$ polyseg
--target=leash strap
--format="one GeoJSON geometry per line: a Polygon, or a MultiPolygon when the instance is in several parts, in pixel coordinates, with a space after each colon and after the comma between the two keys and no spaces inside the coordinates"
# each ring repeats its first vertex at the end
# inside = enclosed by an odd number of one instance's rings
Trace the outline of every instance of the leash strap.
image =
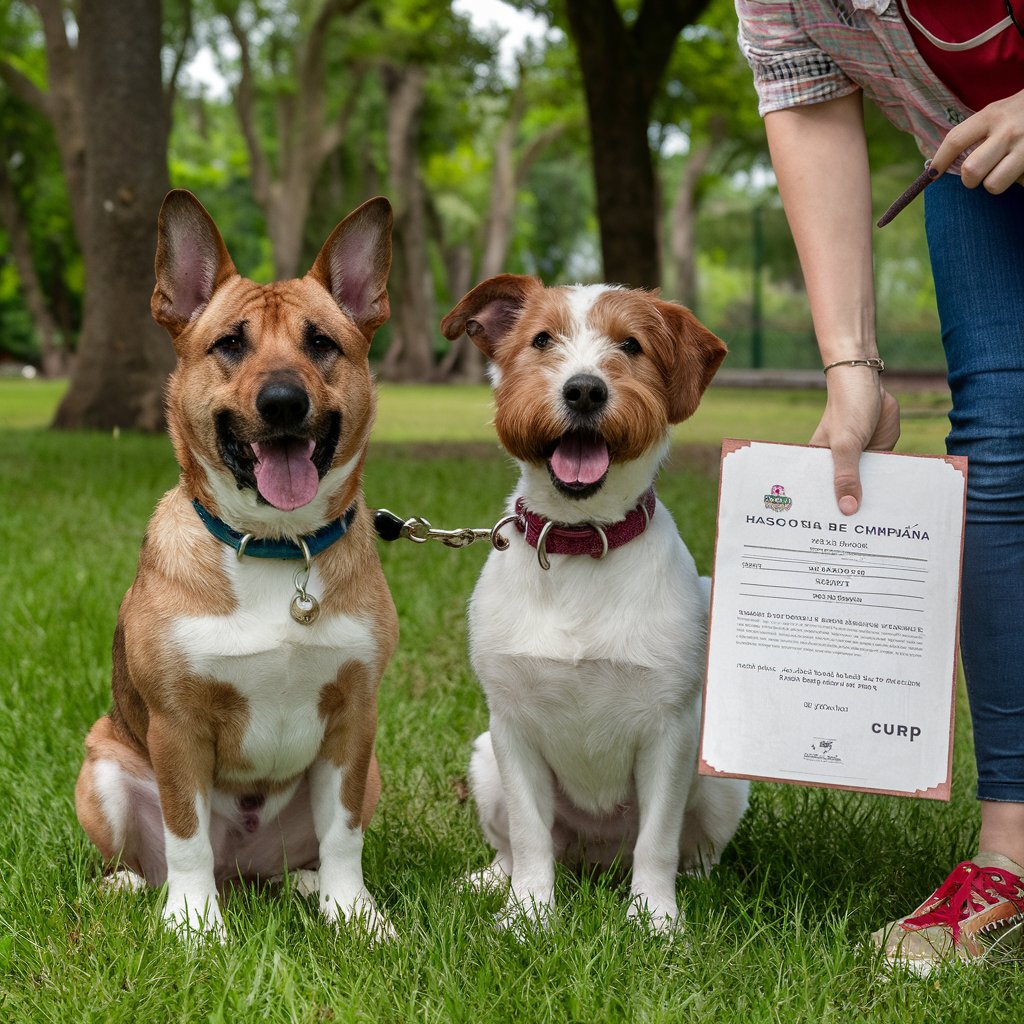
{"type": "Polygon", "coordinates": [[[387,543],[402,538],[418,543],[437,540],[449,547],[462,548],[485,536],[496,550],[506,550],[509,542],[500,532],[505,526],[514,525],[524,536],[526,542],[537,549],[539,563],[543,569],[550,569],[548,554],[588,555],[601,559],[612,549],[620,547],[639,536],[647,529],[656,508],[656,496],[652,486],[641,497],[637,504],[621,521],[604,526],[588,522],[577,526],[560,526],[529,511],[521,498],[517,499],[514,514],[505,517],[489,529],[463,529],[450,531],[435,529],[422,517],[403,519],[386,509],[378,509],[374,514],[374,527],[379,537],[387,543]]]}

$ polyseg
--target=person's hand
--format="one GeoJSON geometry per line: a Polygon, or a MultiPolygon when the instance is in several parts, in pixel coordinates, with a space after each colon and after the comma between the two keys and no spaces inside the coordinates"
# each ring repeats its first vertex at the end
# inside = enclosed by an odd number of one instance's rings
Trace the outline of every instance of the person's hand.
{"type": "Polygon", "coordinates": [[[860,454],[865,450],[892,450],[900,435],[900,416],[898,403],[882,386],[875,371],[865,367],[836,366],[826,375],[828,394],[825,412],[809,443],[828,447],[832,449],[836,501],[841,512],[849,516],[858,510],[862,496],[859,469],[860,454]]]}
{"type": "Polygon", "coordinates": [[[1024,183],[1024,90],[1016,94],[988,105],[968,118],[948,133],[931,160],[930,167],[938,175],[945,172],[961,153],[972,147],[976,147],[965,159],[961,167],[961,180],[970,189],[982,184],[988,192],[996,194],[1003,192],[1015,182],[1024,183]]]}

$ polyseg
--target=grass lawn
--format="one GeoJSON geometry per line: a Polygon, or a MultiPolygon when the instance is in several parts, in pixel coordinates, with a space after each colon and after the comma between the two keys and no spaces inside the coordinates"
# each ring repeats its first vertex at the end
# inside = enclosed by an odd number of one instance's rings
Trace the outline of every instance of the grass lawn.
{"type": "MultiPolygon", "coordinates": [[[[823,409],[824,391],[808,389],[774,390],[713,386],[693,418],[675,428],[674,437],[678,443],[720,446],[723,436],[804,444],[814,431],[823,409]]],[[[375,439],[380,442],[423,442],[428,443],[495,442],[490,426],[491,404],[489,388],[417,385],[381,387],[375,439]]],[[[67,384],[62,381],[0,379],[0,429],[47,426],[67,384]]],[[[921,453],[941,453],[947,427],[948,393],[914,391],[898,393],[903,415],[903,433],[897,450],[921,453]]]]}
{"type": "MultiPolygon", "coordinates": [[[[969,729],[962,698],[950,805],[763,784],[754,787],[751,808],[723,863],[709,879],[679,879],[680,898],[688,919],[685,939],[670,943],[646,935],[626,922],[623,889],[612,879],[559,876],[560,913],[552,930],[519,943],[491,928],[495,900],[462,893],[452,881],[489,857],[469,805],[459,799],[471,739],[485,726],[485,708],[465,655],[464,606],[486,551],[383,544],[380,551],[402,623],[402,644],[381,685],[379,749],[385,792],[365,844],[365,877],[400,932],[397,943],[367,950],[356,934],[327,932],[311,906],[281,893],[236,892],[226,901],[227,945],[191,953],[159,927],[160,893],[101,897],[96,885],[101,863],[76,823],[72,797],[85,731],[109,705],[110,642],[118,603],[132,577],[138,546],[152,505],[177,477],[169,445],[163,437],[54,434],[41,429],[58,394],[44,385],[0,382],[0,821],[0,1022],[184,1022],[287,1021],[628,1022],[1019,1021],[1024,997],[1013,997],[1021,967],[1010,962],[985,971],[956,971],[928,981],[886,977],[858,943],[885,920],[910,910],[974,844],[976,825],[969,729]]],[[[490,441],[486,393],[477,389],[384,389],[377,436],[365,474],[368,501],[445,526],[491,524],[515,480],[507,461],[474,441],[490,441]]],[[[717,390],[677,438],[684,446],[717,444],[723,434],[801,441],[813,427],[822,394],[737,392],[717,390]]],[[[704,572],[711,566],[716,481],[699,449],[682,448],[658,486],[704,572]]],[[[922,451],[942,450],[942,400],[918,396],[913,421],[922,451]]]]}

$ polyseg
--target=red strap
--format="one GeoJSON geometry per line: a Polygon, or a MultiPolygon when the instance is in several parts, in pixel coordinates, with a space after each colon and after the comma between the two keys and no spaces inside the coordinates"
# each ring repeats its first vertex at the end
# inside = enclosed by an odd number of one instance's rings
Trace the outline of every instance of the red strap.
{"type": "MultiPolygon", "coordinates": [[[[656,501],[653,486],[642,495],[637,505],[620,522],[600,527],[593,524],[583,524],[576,526],[553,525],[548,529],[545,539],[545,549],[548,554],[588,555],[598,559],[606,552],[602,534],[607,538],[607,550],[620,547],[639,536],[645,531],[655,509],[656,501]]],[[[543,530],[549,521],[528,510],[521,496],[515,503],[516,518],[515,525],[530,546],[537,547],[543,530]]]]}

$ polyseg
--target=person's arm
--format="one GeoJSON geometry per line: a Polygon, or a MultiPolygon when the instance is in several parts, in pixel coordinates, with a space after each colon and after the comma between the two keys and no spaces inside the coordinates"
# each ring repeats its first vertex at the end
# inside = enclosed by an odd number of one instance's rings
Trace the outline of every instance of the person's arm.
{"type": "Polygon", "coordinates": [[[1024,183],[1024,90],[1014,95],[990,104],[949,131],[930,162],[930,167],[937,175],[946,171],[961,153],[971,147],[976,147],[965,160],[961,168],[961,180],[970,189],[982,184],[989,192],[999,194],[1016,182],[1024,183]]]}
{"type": "MultiPolygon", "coordinates": [[[[861,94],[857,92],[829,101],[768,112],[764,120],[779,190],[801,263],[823,366],[840,360],[877,358],[871,240],[871,199],[861,94]]],[[[856,512],[862,497],[859,473],[860,454],[866,449],[890,450],[899,438],[899,410],[896,401],[882,388],[878,371],[870,367],[840,365],[827,372],[827,403],[822,419],[810,442],[832,448],[837,503],[844,514],[856,512]]]]}

